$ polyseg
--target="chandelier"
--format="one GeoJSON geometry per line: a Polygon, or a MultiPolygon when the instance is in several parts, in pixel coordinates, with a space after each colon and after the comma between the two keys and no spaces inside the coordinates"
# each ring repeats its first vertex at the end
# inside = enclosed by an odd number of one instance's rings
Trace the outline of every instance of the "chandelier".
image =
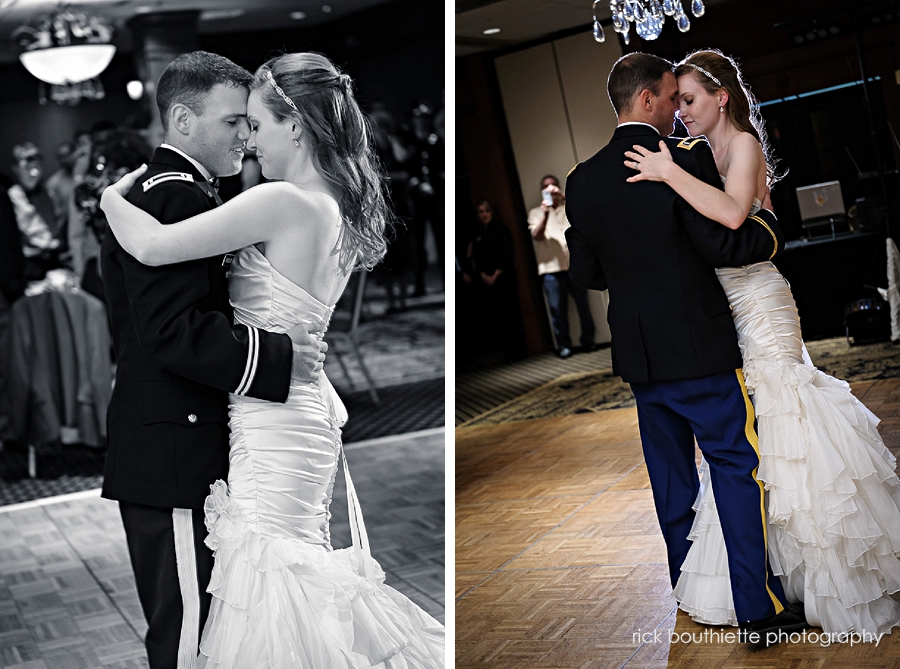
{"type": "Polygon", "coordinates": [[[94,79],[104,71],[111,61],[116,49],[111,43],[113,28],[104,20],[98,17],[91,17],[71,12],[61,4],[56,12],[39,20],[35,26],[20,26],[11,37],[20,50],[20,61],[33,76],[48,84],[71,88],[76,84],[94,79]]]}
{"type": "MultiPolygon", "coordinates": [[[[626,45],[630,43],[630,28],[633,23],[638,36],[646,40],[655,40],[660,36],[666,16],[673,17],[680,32],[687,32],[690,28],[690,21],[682,5],[682,0],[609,0],[609,6],[612,14],[613,28],[616,32],[621,34],[626,45]]],[[[605,35],[597,16],[597,6],[602,0],[593,0],[593,35],[596,42],[605,42],[605,35]]],[[[701,17],[706,12],[702,0],[691,0],[691,11],[695,17],[701,17]]]]}

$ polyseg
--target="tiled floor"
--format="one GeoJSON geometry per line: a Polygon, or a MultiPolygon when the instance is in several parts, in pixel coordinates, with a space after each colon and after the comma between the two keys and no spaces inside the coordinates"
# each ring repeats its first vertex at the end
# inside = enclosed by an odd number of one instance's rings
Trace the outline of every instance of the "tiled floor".
{"type": "MultiPolygon", "coordinates": [[[[96,492],[86,492],[77,499],[0,508],[0,667],[14,669],[126,669],[147,667],[141,638],[146,629],[135,591],[117,504],[99,498],[96,492]]],[[[348,445],[347,456],[362,505],[373,553],[385,570],[388,582],[436,617],[443,620],[444,596],[444,441],[442,429],[348,445]]],[[[345,494],[339,482],[332,506],[334,545],[349,545],[345,494]]]]}
{"type": "MultiPolygon", "coordinates": [[[[359,347],[377,388],[444,377],[444,328],[445,312],[442,302],[396,313],[373,312],[368,320],[361,323],[358,336],[359,347]]],[[[365,380],[357,359],[344,341],[331,342],[325,337],[330,347],[326,357],[325,372],[340,393],[366,389],[365,380]],[[338,357],[343,359],[349,374],[345,374],[339,362],[338,357]]]]}
{"type": "MultiPolygon", "coordinates": [[[[712,629],[694,623],[682,612],[677,612],[671,595],[664,546],[657,522],[641,449],[634,407],[589,414],[456,430],[456,665],[459,669],[716,668],[782,667],[827,669],[900,666],[900,630],[882,639],[878,645],[787,643],[754,653],[741,645],[701,636],[712,629]],[[694,643],[670,642],[672,633],[694,635],[694,643]]],[[[894,455],[900,454],[900,378],[852,384],[854,391],[881,419],[880,432],[894,455]]]]}

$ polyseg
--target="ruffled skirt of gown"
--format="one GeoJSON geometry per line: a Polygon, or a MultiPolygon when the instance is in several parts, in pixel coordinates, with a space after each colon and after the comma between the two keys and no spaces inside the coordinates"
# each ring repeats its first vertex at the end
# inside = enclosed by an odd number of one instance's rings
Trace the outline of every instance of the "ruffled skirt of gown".
{"type": "Polygon", "coordinates": [[[213,601],[200,646],[198,667],[222,669],[431,669],[444,666],[444,627],[410,600],[384,583],[384,573],[370,555],[359,506],[344,458],[354,546],[333,551],[330,546],[328,507],[342,450],[332,405],[322,396],[336,398],[326,380],[324,386],[293,386],[286,405],[233,396],[230,410],[231,442],[229,485],[218,480],[206,502],[208,544],[215,552],[215,564],[209,588],[213,601]]]}
{"type": "MultiPolygon", "coordinates": [[[[889,594],[900,591],[900,483],[894,471],[896,461],[877,433],[878,419],[852,394],[848,385],[813,368],[802,344],[798,314],[788,285],[771,262],[741,268],[717,270],[733,310],[744,362],[744,374],[757,416],[760,465],[757,477],[765,483],[768,515],[768,551],[774,573],[780,576],[786,595],[790,601],[803,601],[808,622],[828,632],[887,632],[900,622],[900,606],[889,594]]],[[[701,465],[701,489],[695,506],[696,516],[689,538],[693,541],[674,592],[680,607],[702,624],[736,625],[724,542],[705,460],[701,465]]]]}

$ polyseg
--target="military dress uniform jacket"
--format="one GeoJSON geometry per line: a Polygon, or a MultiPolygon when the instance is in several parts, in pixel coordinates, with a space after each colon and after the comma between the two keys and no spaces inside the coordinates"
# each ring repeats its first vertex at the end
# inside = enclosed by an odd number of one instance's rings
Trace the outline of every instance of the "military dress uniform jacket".
{"type": "MultiPolygon", "coordinates": [[[[100,260],[117,364],[115,386],[108,413],[108,446],[102,496],[114,500],[161,507],[201,509],[212,482],[227,475],[228,453],[228,391],[281,403],[288,397],[293,349],[289,336],[233,324],[226,273],[222,256],[156,267],[144,266],[123,250],[110,230],[105,236],[100,260]]],[[[193,164],[178,153],[157,147],[147,171],[129,193],[126,199],[166,224],[174,223],[214,208],[214,194],[193,164]]]]}
{"type": "MultiPolygon", "coordinates": [[[[636,173],[625,165],[625,152],[637,144],[658,152],[659,133],[645,124],[618,126],[609,144],[570,172],[566,185],[568,218],[572,226],[566,234],[570,252],[570,276],[575,283],[594,290],[609,289],[608,321],[611,329],[613,370],[627,382],[653,382],[696,378],[739,369],[742,365],[734,323],[726,295],[716,276],[714,267],[741,266],[770,259],[784,247],[784,239],[773,213],[763,210],[747,219],[736,232],[699,214],[668,186],[658,182],[625,182],[636,173]]],[[[705,139],[665,139],[676,163],[691,174],[720,189],[722,185],[711,150],[705,139]]]]}

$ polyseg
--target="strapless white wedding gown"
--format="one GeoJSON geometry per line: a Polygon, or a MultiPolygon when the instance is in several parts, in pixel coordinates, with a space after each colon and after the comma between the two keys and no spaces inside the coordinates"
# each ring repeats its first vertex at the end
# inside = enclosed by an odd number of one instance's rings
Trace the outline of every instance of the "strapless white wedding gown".
{"type": "MultiPolygon", "coordinates": [[[[760,463],[758,478],[766,484],[769,556],[774,573],[780,576],[788,600],[803,601],[808,622],[828,632],[887,632],[900,622],[900,605],[889,596],[900,588],[900,483],[894,471],[896,461],[876,431],[879,420],[851,393],[848,384],[820,372],[811,363],[802,342],[799,318],[789,285],[770,261],[742,267],[716,270],[732,308],[744,362],[743,371],[757,416],[760,463]]],[[[674,592],[680,607],[700,623],[736,626],[725,547],[706,462],[701,463],[701,488],[694,508],[697,512],[689,539],[693,541],[674,592]]]]}
{"type": "MultiPolygon", "coordinates": [[[[286,404],[230,395],[230,467],[228,484],[218,480],[206,502],[208,544],[216,553],[209,590],[214,597],[200,645],[199,667],[245,669],[343,669],[348,668],[427,669],[444,666],[444,627],[399,592],[384,584],[384,573],[370,555],[359,505],[343,455],[339,429],[347,417],[343,406],[323,372],[317,384],[292,382],[286,404]],[[329,509],[339,458],[344,460],[354,547],[333,551],[329,542],[329,509]]],[[[278,273],[254,246],[241,250],[232,265],[229,288],[237,322],[282,333],[299,322],[325,329],[333,310],[278,273]]]]}

